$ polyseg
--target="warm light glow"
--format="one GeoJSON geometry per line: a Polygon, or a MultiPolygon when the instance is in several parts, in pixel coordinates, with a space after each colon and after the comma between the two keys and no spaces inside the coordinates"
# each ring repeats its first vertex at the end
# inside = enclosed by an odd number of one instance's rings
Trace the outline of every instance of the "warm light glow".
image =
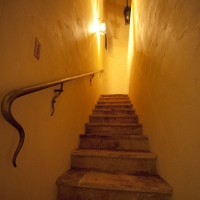
{"type": "Polygon", "coordinates": [[[126,21],[130,21],[130,17],[128,13],[126,16],[126,21]]]}
{"type": "Polygon", "coordinates": [[[93,19],[92,19],[90,24],[89,25],[88,29],[90,34],[96,33],[98,32],[98,28],[99,20],[98,21],[99,15],[99,5],[98,0],[94,0],[93,2],[92,0],[93,15],[93,19]]]}
{"type": "Polygon", "coordinates": [[[90,34],[94,33],[98,33],[99,27],[98,26],[98,22],[95,22],[89,26],[89,32],[90,34]]]}
{"type": "MultiPolygon", "coordinates": [[[[138,18],[137,20],[137,14],[134,9],[134,11],[132,17],[130,19],[130,24],[129,35],[128,48],[127,65],[127,75],[128,85],[130,85],[130,81],[131,71],[133,63],[134,49],[134,45],[135,45],[134,43],[135,33],[134,29],[135,31],[135,26],[134,26],[137,22],[138,18]]],[[[133,2],[132,0],[132,8],[135,8],[134,3],[136,3],[135,1],[133,2]]]]}
{"type": "Polygon", "coordinates": [[[103,1],[101,0],[92,0],[94,1],[90,1],[92,2],[93,18],[91,19],[91,23],[89,25],[88,30],[89,34],[92,34],[93,35],[93,39],[96,39],[97,41],[98,54],[99,58],[98,57],[99,61],[100,64],[100,45],[101,39],[100,41],[99,26],[99,17],[101,17],[100,12],[102,10],[103,6],[103,1]]]}
{"type": "Polygon", "coordinates": [[[99,32],[102,36],[103,35],[106,33],[106,24],[103,22],[102,21],[99,25],[99,32]]]}
{"type": "Polygon", "coordinates": [[[89,26],[89,33],[93,34],[91,33],[98,33],[96,34],[101,33],[99,34],[104,35],[106,32],[106,24],[104,22],[100,22],[99,24],[99,21],[95,21],[94,23],[89,26]]]}

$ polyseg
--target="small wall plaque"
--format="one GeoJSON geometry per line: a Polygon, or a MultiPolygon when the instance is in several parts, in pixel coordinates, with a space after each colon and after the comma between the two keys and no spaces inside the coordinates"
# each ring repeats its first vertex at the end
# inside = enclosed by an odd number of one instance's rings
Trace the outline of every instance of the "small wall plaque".
{"type": "Polygon", "coordinates": [[[37,38],[35,40],[34,55],[39,61],[40,55],[41,44],[37,38]]]}

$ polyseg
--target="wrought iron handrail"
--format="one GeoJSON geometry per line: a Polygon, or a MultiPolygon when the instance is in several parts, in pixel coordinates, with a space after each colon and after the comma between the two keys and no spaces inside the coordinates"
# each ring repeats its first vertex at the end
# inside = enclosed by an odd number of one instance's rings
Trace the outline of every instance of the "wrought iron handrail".
{"type": "MultiPolygon", "coordinates": [[[[17,166],[16,163],[16,159],[22,147],[24,142],[25,134],[23,127],[16,121],[12,114],[11,109],[12,104],[14,101],[16,99],[22,96],[39,91],[45,89],[61,84],[61,88],[59,91],[59,95],[56,95],[52,100],[52,107],[54,112],[54,106],[55,100],[60,94],[63,90],[62,89],[63,83],[64,83],[77,79],[87,76],[91,76],[90,80],[90,84],[91,86],[91,81],[94,76],[94,74],[99,72],[101,73],[104,71],[102,70],[97,70],[99,71],[94,71],[92,72],[79,75],[62,79],[56,81],[50,82],[43,84],[23,88],[14,90],[6,94],[3,99],[1,105],[1,110],[4,117],[8,123],[9,123],[17,129],[19,133],[19,142],[17,147],[13,156],[12,162],[15,168],[17,166]]],[[[58,90],[56,90],[54,91],[58,92],[58,90]]]]}

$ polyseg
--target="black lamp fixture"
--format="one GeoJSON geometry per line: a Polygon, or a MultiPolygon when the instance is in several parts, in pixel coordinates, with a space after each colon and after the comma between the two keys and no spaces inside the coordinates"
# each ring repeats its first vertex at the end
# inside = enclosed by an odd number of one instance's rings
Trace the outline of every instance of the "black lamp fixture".
{"type": "Polygon", "coordinates": [[[127,4],[124,10],[125,24],[125,25],[130,24],[131,8],[132,7],[128,6],[128,0],[127,0],[127,4]]]}

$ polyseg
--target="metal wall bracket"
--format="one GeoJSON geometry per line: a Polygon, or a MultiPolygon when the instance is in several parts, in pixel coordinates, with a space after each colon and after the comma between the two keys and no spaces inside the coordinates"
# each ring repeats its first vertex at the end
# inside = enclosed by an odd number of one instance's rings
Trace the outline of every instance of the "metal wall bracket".
{"type": "Polygon", "coordinates": [[[63,83],[62,84],[61,82],[60,89],[53,90],[55,91],[53,92],[57,92],[59,93],[55,95],[52,100],[52,112],[51,116],[53,116],[55,109],[54,105],[56,102],[56,100],[61,94],[64,90],[63,89],[63,83]]]}
{"type": "Polygon", "coordinates": [[[92,84],[92,80],[94,77],[94,73],[90,75],[90,87],[92,84]]]}

